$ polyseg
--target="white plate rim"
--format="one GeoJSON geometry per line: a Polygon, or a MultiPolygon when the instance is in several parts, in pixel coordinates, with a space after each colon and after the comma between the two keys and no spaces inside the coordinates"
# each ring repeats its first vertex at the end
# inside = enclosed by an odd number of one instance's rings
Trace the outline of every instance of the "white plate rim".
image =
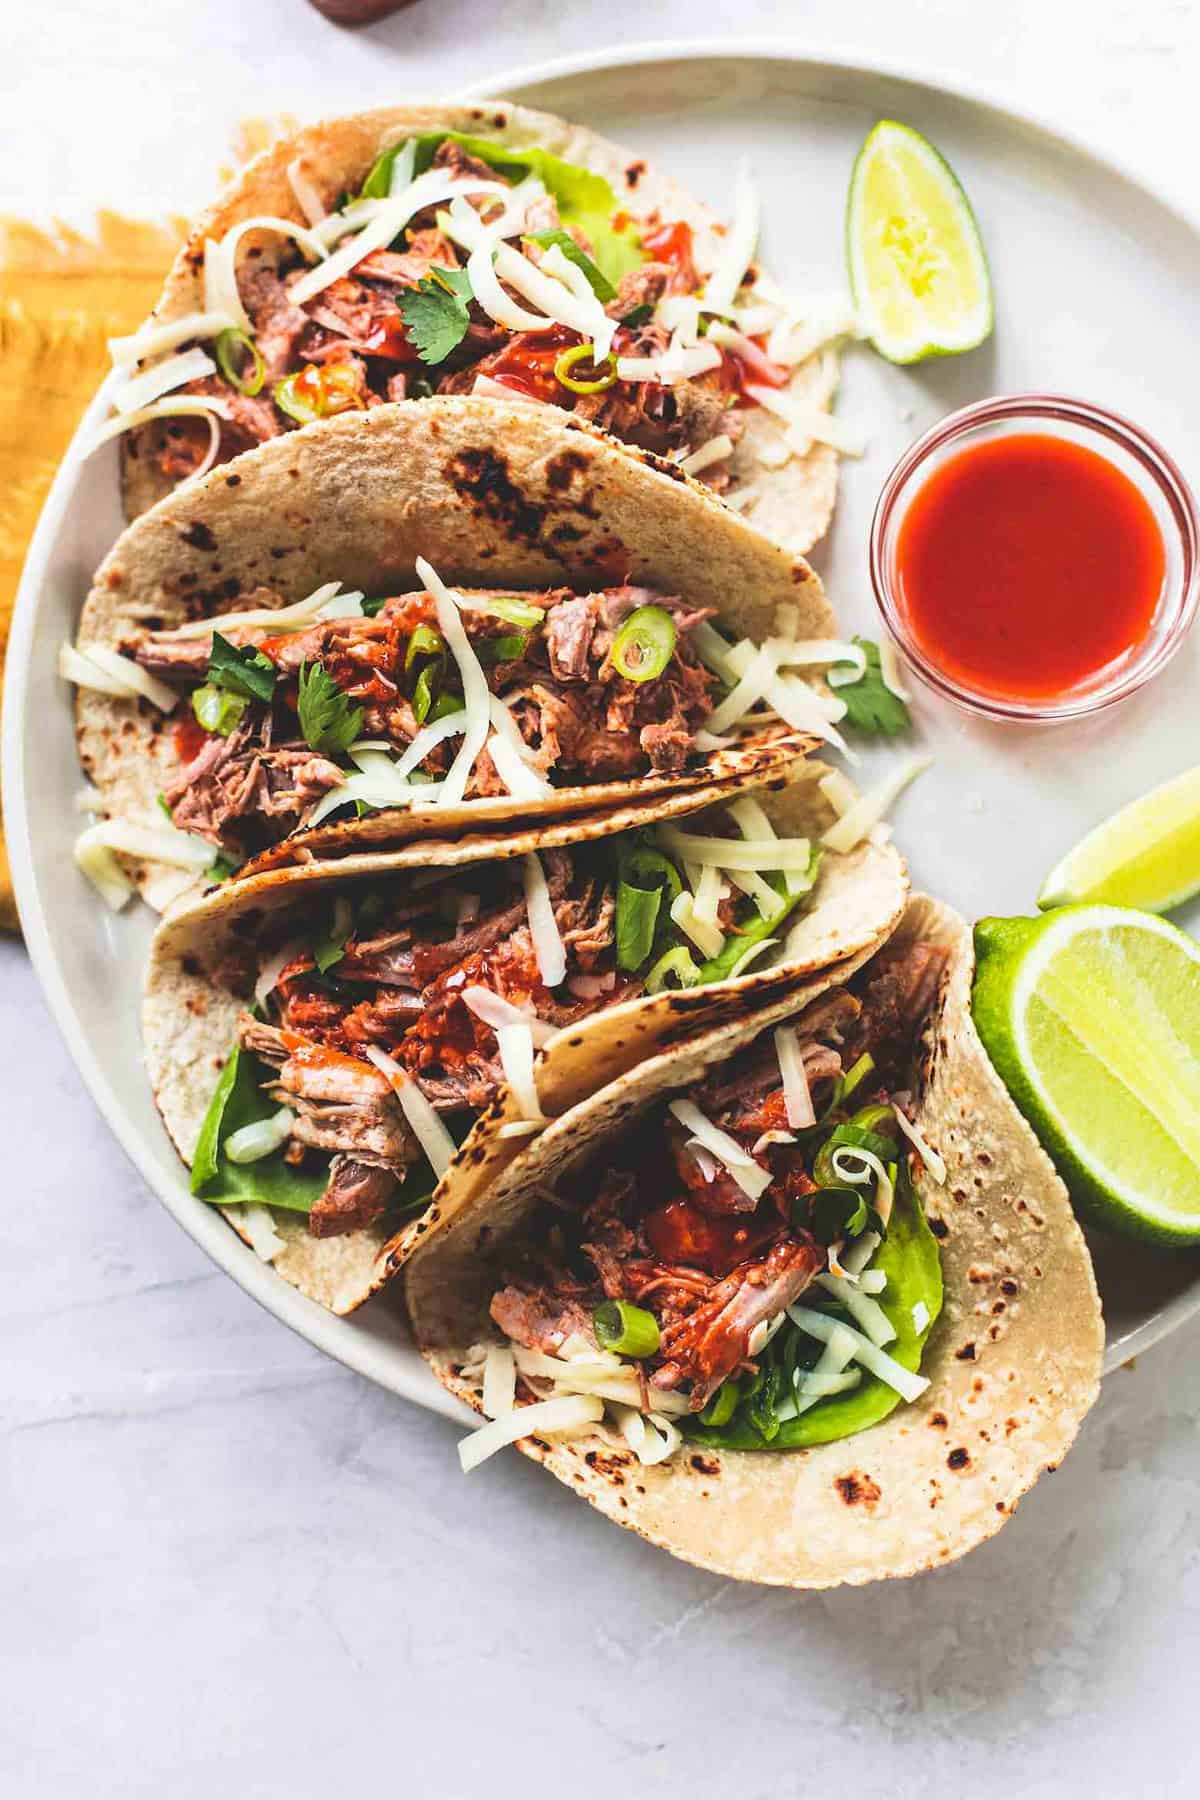
{"type": "MultiPolygon", "coordinates": [[[[391,1391],[448,1417],[463,1418],[463,1410],[420,1367],[409,1372],[392,1344],[355,1329],[351,1320],[336,1318],[294,1291],[236,1237],[215,1212],[185,1210],[162,1182],[147,1144],[125,1116],[105,1073],[80,1033],[50,935],[37,905],[30,818],[27,805],[22,727],[38,603],[48,561],[71,500],[88,438],[107,411],[108,380],[87,409],[54,478],[29,547],[17,593],[6,661],[0,770],[11,872],[25,943],[53,1019],[91,1095],[124,1152],[163,1205],[205,1252],[265,1309],[326,1354],[391,1391]]],[[[991,114],[1002,127],[1040,134],[1050,145],[1133,187],[1200,238],[1200,212],[1133,163],[1029,107],[1016,105],[988,84],[869,53],[820,51],[802,41],[754,39],[733,43],[719,39],[646,41],[526,64],[460,90],[465,99],[520,98],[525,91],[547,83],[657,63],[713,61],[794,66],[815,76],[831,71],[866,82],[897,82],[991,114]]],[[[1149,1349],[1200,1312],[1200,1282],[1174,1298],[1123,1340],[1119,1353],[1106,1358],[1106,1371],[1149,1349]]]]}

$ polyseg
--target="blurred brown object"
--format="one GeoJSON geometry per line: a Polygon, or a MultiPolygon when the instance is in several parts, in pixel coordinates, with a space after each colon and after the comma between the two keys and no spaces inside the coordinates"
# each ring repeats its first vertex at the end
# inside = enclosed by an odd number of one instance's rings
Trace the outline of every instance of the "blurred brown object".
{"type": "Polygon", "coordinates": [[[353,27],[375,22],[410,4],[414,0],[310,0],[311,4],[326,17],[336,24],[353,27]]]}

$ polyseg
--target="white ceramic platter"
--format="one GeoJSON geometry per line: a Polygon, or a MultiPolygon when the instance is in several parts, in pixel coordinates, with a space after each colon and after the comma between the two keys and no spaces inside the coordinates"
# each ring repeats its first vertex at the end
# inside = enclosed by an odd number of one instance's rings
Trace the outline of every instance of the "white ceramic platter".
{"type": "MultiPolygon", "coordinates": [[[[1137,417],[1189,469],[1200,474],[1200,426],[1189,381],[1200,315],[1200,233],[1159,198],[1093,154],[1012,111],[901,74],[763,47],[734,56],[702,47],[659,47],[599,56],[492,82],[489,90],[575,117],[650,157],[724,212],[738,158],[749,158],[765,199],[764,259],[785,284],[802,295],[843,289],[842,210],[854,152],[872,123],[885,115],[913,123],[947,154],[970,192],[988,245],[997,291],[997,333],[978,353],[902,371],[858,349],[847,357],[839,411],[869,438],[868,455],[847,465],[834,531],[816,557],[844,627],[878,635],[865,558],[874,498],[896,454],[942,413],[994,391],[1040,388],[1081,395],[1137,417]]],[[[53,487],[25,569],[8,656],[3,765],[5,823],[26,938],[54,1014],[87,1084],[135,1166],[189,1233],[261,1304],[324,1350],[394,1391],[451,1414],[458,1410],[429,1377],[406,1339],[398,1307],[386,1294],[349,1320],[336,1320],[292,1291],[239,1242],[215,1212],[192,1198],[143,1080],[137,1026],[141,968],[153,920],[147,911],[110,916],[73,868],[71,846],[80,825],[70,694],[53,672],[58,642],[71,637],[90,575],[120,528],[114,450],[85,462],[72,450],[53,487]]],[[[1196,760],[1196,640],[1146,693],[1092,724],[1026,733],[973,723],[931,698],[918,698],[919,735],[936,766],[902,802],[894,821],[916,881],[968,914],[1028,912],[1046,868],[1099,817],[1196,760]]],[[[1200,1308],[1200,1255],[1159,1255],[1121,1244],[1097,1247],[1108,1320],[1110,1366],[1144,1348],[1200,1308]]],[[[105,408],[100,396],[82,430],[105,408]]]]}

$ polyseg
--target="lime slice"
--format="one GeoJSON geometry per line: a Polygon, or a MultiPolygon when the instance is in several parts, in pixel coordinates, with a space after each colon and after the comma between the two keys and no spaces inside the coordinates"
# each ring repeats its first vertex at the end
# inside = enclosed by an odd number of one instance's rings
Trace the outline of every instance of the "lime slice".
{"type": "Polygon", "coordinates": [[[1148,914],[1099,905],[1065,907],[1042,919],[984,919],[975,928],[978,965],[973,1002],[974,1020],[992,1061],[1077,1199],[1101,1222],[1140,1237],[1180,1243],[1200,1241],[1200,946],[1165,921],[1148,914]]]}
{"type": "Polygon", "coordinates": [[[1172,779],[1110,817],[1084,838],[1049,874],[1038,897],[1038,906],[1044,910],[1072,903],[1101,901],[1161,913],[1183,903],[1200,890],[1200,766],[1172,779]]]}
{"type": "Polygon", "coordinates": [[[847,253],[850,285],[863,329],[880,353],[895,363],[913,363],[931,355],[964,352],[985,341],[993,327],[993,306],[988,266],[980,234],[967,196],[947,162],[925,138],[907,126],[886,119],[873,127],[860,150],[853,170],[847,206],[847,253]]]}

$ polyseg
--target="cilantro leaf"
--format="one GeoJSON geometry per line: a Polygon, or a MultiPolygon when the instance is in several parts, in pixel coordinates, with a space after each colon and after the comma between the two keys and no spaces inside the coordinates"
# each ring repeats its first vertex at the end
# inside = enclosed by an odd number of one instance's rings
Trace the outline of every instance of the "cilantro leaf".
{"type": "Polygon", "coordinates": [[[208,669],[208,682],[242,698],[270,701],[273,695],[276,679],[275,666],[253,646],[236,647],[214,629],[208,669]]]}
{"type": "Polygon", "coordinates": [[[844,721],[857,730],[892,736],[911,728],[911,718],[906,704],[886,686],[882,676],[880,652],[876,644],[862,637],[855,637],[854,642],[865,654],[866,670],[856,681],[834,687],[833,691],[848,706],[844,721]]]}
{"type": "Polygon", "coordinates": [[[306,741],[314,750],[328,754],[344,752],[359,734],[363,716],[362,708],[353,707],[323,665],[301,663],[298,681],[298,713],[301,730],[306,741]]]}
{"type": "Polygon", "coordinates": [[[617,290],[595,263],[563,228],[550,228],[530,234],[530,240],[543,248],[558,247],[566,258],[582,270],[597,298],[605,305],[615,299],[617,290]]]}
{"type": "Polygon", "coordinates": [[[397,302],[409,339],[423,362],[437,364],[443,362],[464,338],[469,324],[468,300],[471,296],[470,282],[465,270],[434,268],[416,287],[400,291],[397,302]]]}

